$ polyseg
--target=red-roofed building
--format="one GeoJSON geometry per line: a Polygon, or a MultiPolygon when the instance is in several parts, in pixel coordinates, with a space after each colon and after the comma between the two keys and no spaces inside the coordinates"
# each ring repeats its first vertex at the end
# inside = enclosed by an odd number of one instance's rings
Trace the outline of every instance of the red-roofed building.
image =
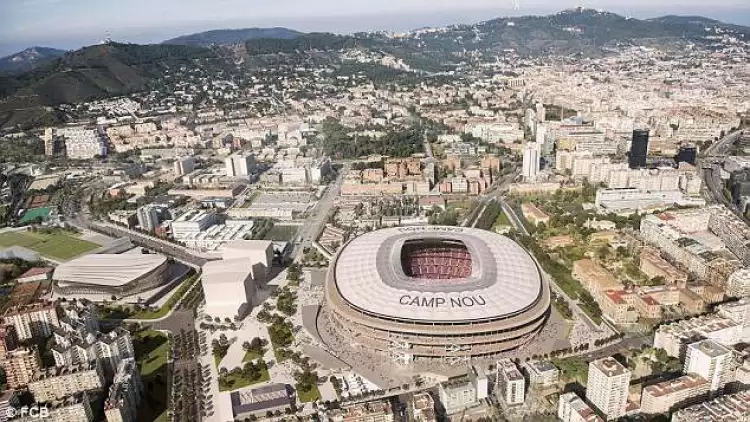
{"type": "Polygon", "coordinates": [[[51,280],[51,276],[54,268],[48,267],[35,267],[30,269],[18,277],[17,280],[20,283],[24,283],[36,281],[47,281],[51,280]]]}

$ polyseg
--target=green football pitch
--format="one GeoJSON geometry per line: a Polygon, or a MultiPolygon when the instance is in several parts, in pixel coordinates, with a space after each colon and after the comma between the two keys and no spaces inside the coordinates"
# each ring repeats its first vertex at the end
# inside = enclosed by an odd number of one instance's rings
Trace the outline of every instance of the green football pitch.
{"type": "Polygon", "coordinates": [[[66,261],[85,253],[98,248],[100,245],[73,236],[62,232],[49,234],[26,232],[10,232],[0,233],[0,247],[21,246],[37,252],[42,255],[57,260],[66,261]]]}

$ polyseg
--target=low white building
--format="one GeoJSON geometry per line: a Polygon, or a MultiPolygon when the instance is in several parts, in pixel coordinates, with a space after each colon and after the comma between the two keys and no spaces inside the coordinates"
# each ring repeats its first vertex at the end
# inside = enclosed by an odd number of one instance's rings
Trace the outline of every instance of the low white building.
{"type": "Polygon", "coordinates": [[[273,251],[272,241],[255,241],[249,240],[232,242],[223,248],[223,259],[206,263],[202,270],[202,283],[206,300],[205,313],[211,316],[223,318],[236,316],[243,317],[249,313],[252,308],[257,289],[257,285],[264,282],[270,268],[273,251]]]}
{"type": "Polygon", "coordinates": [[[499,398],[503,400],[508,406],[520,405],[524,403],[525,397],[525,379],[517,367],[510,358],[505,358],[497,362],[496,390],[499,398]]]}

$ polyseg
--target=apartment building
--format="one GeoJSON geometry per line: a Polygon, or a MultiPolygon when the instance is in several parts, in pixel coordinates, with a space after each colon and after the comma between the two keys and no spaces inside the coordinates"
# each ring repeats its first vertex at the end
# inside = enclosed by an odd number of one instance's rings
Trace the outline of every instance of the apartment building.
{"type": "Polygon", "coordinates": [[[41,362],[38,350],[34,347],[28,348],[20,348],[7,352],[4,360],[2,364],[6,377],[7,386],[11,389],[16,389],[26,385],[33,380],[33,375],[41,369],[41,362]]]}
{"type": "Polygon", "coordinates": [[[733,380],[735,371],[737,367],[733,351],[729,348],[712,340],[703,340],[687,345],[684,367],[684,372],[697,374],[707,380],[709,393],[712,397],[722,392],[725,385],[733,380]]]}
{"type": "Polygon", "coordinates": [[[746,422],[750,413],[750,390],[734,394],[721,396],[715,399],[680,410],[674,413],[671,420],[673,422],[746,422]]]}
{"type": "Polygon", "coordinates": [[[522,405],[525,399],[525,379],[513,361],[509,357],[496,362],[496,385],[498,396],[503,401],[509,406],[522,405]]]}
{"type": "Polygon", "coordinates": [[[734,345],[740,341],[742,333],[742,325],[730,319],[716,315],[707,315],[685,319],[667,324],[661,325],[656,331],[654,339],[654,347],[664,349],[669,356],[684,359],[686,351],[688,345],[702,339],[709,339],[725,345],[734,345]]]}
{"type": "Polygon", "coordinates": [[[181,215],[171,222],[171,231],[174,238],[179,240],[192,234],[198,233],[217,223],[218,218],[215,212],[210,210],[197,210],[191,210],[181,215]]]}
{"type": "MultiPolygon", "coordinates": [[[[47,420],[58,422],[93,422],[95,416],[92,410],[90,400],[88,394],[84,392],[66,396],[65,398],[41,404],[48,409],[48,416],[47,420]]],[[[35,414],[13,420],[20,422],[34,422],[40,420],[39,414],[35,414]]]]}
{"type": "Polygon", "coordinates": [[[131,358],[122,360],[119,366],[114,378],[104,405],[105,415],[107,422],[137,422],[138,408],[140,401],[144,394],[144,389],[136,361],[131,358]]]}
{"type": "Polygon", "coordinates": [[[701,210],[673,211],[667,212],[657,215],[648,215],[641,220],[640,230],[643,237],[647,242],[655,246],[676,262],[700,279],[705,279],[714,284],[722,284],[730,274],[739,268],[740,262],[730,253],[726,250],[722,240],[708,231],[709,223],[711,216],[708,211],[701,210]]]}
{"type": "Polygon", "coordinates": [[[107,136],[105,132],[97,128],[89,129],[81,126],[75,127],[66,127],[57,129],[57,136],[63,138],[67,157],[73,159],[90,159],[96,156],[107,156],[107,136]]]}
{"type": "Polygon", "coordinates": [[[587,404],[574,392],[560,394],[558,405],[557,417],[563,422],[604,422],[604,419],[597,415],[595,411],[587,404]]]}
{"type": "Polygon", "coordinates": [[[15,329],[14,325],[7,325],[5,326],[0,326],[0,363],[4,360],[6,356],[8,351],[12,351],[18,347],[19,341],[15,329]]]}
{"type": "Polygon", "coordinates": [[[254,173],[257,167],[255,157],[253,154],[233,154],[225,159],[225,163],[226,175],[229,177],[245,177],[254,173]]]}
{"type": "Polygon", "coordinates": [[[384,400],[353,404],[341,407],[338,411],[331,412],[330,418],[332,422],[394,422],[394,414],[389,402],[384,400]]]}
{"type": "Polygon", "coordinates": [[[743,268],[732,273],[727,280],[726,289],[726,294],[731,297],[750,297],[750,268],[743,268]]]}
{"type": "Polygon", "coordinates": [[[628,389],[630,380],[631,372],[625,367],[612,357],[607,357],[590,362],[589,366],[588,379],[586,393],[586,399],[608,420],[613,420],[625,415],[628,395],[628,389]]]}
{"type": "Polygon", "coordinates": [[[97,331],[69,332],[62,330],[54,330],[54,344],[52,351],[57,367],[75,366],[95,360],[101,364],[106,374],[114,374],[123,359],[134,358],[134,350],[130,333],[126,330],[119,327],[105,334],[97,331]]]}
{"type": "Polygon", "coordinates": [[[552,362],[548,361],[534,360],[526,361],[522,366],[523,372],[525,373],[531,386],[546,387],[556,385],[559,380],[560,371],[552,362]]]}
{"type": "Polygon", "coordinates": [[[59,326],[59,322],[56,305],[51,302],[40,302],[24,306],[18,306],[10,309],[2,316],[6,324],[12,324],[15,329],[18,340],[39,339],[45,338],[52,334],[52,328],[59,326]]]}
{"type": "Polygon", "coordinates": [[[434,401],[431,395],[426,392],[422,392],[414,394],[412,402],[413,415],[416,422],[435,422],[436,420],[434,401]]]}
{"type": "Polygon", "coordinates": [[[468,376],[460,376],[448,380],[439,384],[439,399],[445,409],[447,414],[452,414],[476,405],[480,402],[477,397],[477,387],[468,376]]]}
{"type": "Polygon", "coordinates": [[[713,206],[708,208],[710,215],[708,226],[711,232],[720,237],[730,251],[746,266],[750,266],[750,227],[727,208],[723,206],[713,206]]]}
{"type": "Polygon", "coordinates": [[[652,385],[643,388],[641,400],[641,412],[647,414],[656,414],[670,412],[679,407],[683,407],[703,401],[707,396],[709,389],[709,382],[704,378],[696,374],[688,374],[677,378],[652,385]]]}
{"type": "Polygon", "coordinates": [[[28,384],[28,389],[32,394],[36,402],[47,402],[61,399],[71,394],[82,392],[97,391],[101,390],[105,384],[105,380],[103,374],[99,365],[94,363],[75,367],[67,367],[61,368],[57,367],[47,368],[38,372],[33,375],[32,379],[28,384]]]}

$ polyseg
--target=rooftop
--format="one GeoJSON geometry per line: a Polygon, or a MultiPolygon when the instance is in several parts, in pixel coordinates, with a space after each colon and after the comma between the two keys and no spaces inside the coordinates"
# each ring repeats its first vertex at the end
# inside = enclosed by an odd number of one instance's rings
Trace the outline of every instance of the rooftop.
{"type": "Polygon", "coordinates": [[[618,361],[611,357],[606,357],[591,362],[590,366],[597,368],[601,372],[610,377],[618,376],[626,374],[630,374],[630,371],[618,361]]]}
{"type": "Polygon", "coordinates": [[[56,268],[52,278],[58,281],[98,285],[117,286],[124,285],[149,273],[168,261],[165,256],[157,254],[92,254],[81,257],[60,265],[56,268]]]}
{"type": "MultiPolygon", "coordinates": [[[[519,313],[535,304],[542,292],[542,281],[536,264],[526,251],[510,239],[487,231],[469,228],[436,226],[401,227],[378,230],[359,236],[342,247],[329,271],[333,273],[338,290],[342,297],[353,306],[370,313],[408,320],[455,322],[486,319],[519,313]],[[401,247],[409,241],[424,239],[461,242],[465,246],[471,261],[470,273],[467,277],[437,280],[411,277],[405,273],[401,264],[401,247]]],[[[448,260],[450,265],[461,257],[427,256],[424,265],[441,266],[429,260],[448,260]]]]}

